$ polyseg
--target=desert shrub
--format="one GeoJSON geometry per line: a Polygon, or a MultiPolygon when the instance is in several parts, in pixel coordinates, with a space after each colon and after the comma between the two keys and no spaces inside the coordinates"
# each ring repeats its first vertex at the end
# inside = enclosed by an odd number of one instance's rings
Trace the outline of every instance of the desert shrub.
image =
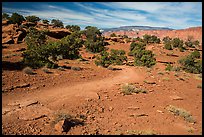
{"type": "Polygon", "coordinates": [[[56,21],[56,19],[52,19],[51,22],[54,27],[64,28],[63,22],[57,19],[56,21]]]}
{"type": "Polygon", "coordinates": [[[188,56],[184,58],[179,60],[179,62],[182,66],[180,67],[187,72],[192,73],[199,74],[197,73],[202,73],[202,60],[196,60],[196,59],[192,54],[190,55],[188,55],[188,56]]]}
{"type": "Polygon", "coordinates": [[[8,20],[10,18],[9,15],[10,14],[4,13],[2,15],[2,20],[8,20]]]}
{"type": "Polygon", "coordinates": [[[159,44],[160,43],[160,39],[158,38],[156,37],[158,36],[145,34],[144,36],[143,34],[143,39],[146,44],[151,43],[158,43],[159,44]]]}
{"type": "Polygon", "coordinates": [[[78,31],[80,31],[80,27],[77,25],[68,25],[64,28],[68,29],[73,32],[78,31]]]}
{"type": "Polygon", "coordinates": [[[49,20],[45,19],[44,19],[41,21],[45,24],[49,24],[49,20]]]}
{"type": "Polygon", "coordinates": [[[98,65],[105,67],[107,67],[112,64],[117,65],[122,65],[124,61],[127,61],[127,57],[125,55],[125,51],[123,50],[117,50],[111,49],[111,52],[109,53],[105,51],[102,51],[100,54],[100,56],[97,56],[95,62],[95,63],[98,67],[98,65]]]}
{"type": "Polygon", "coordinates": [[[107,66],[111,65],[110,56],[109,58],[109,53],[105,51],[101,51],[103,52],[100,52],[100,56],[96,56],[95,64],[98,66],[109,67],[107,66]]]}
{"type": "Polygon", "coordinates": [[[29,67],[25,67],[23,70],[24,73],[31,75],[35,74],[33,71],[33,69],[29,67]]]}
{"type": "Polygon", "coordinates": [[[122,38],[128,38],[128,36],[127,35],[123,35],[122,38]]]}
{"type": "Polygon", "coordinates": [[[191,41],[186,41],[185,44],[188,48],[189,47],[194,48],[193,42],[191,41]]]}
{"type": "Polygon", "coordinates": [[[35,16],[27,16],[25,17],[26,21],[31,22],[37,23],[37,22],[41,20],[39,17],[35,16]]]}
{"type": "Polygon", "coordinates": [[[193,123],[197,122],[195,120],[189,112],[182,108],[179,108],[175,106],[171,105],[170,105],[166,107],[167,110],[175,115],[177,115],[182,117],[188,122],[193,123]]]}
{"type": "Polygon", "coordinates": [[[59,44],[59,51],[60,55],[62,55],[64,59],[74,59],[79,58],[79,48],[82,47],[83,42],[80,37],[81,37],[81,33],[77,32],[74,32],[69,35],[63,38],[58,42],[59,44]]]}
{"type": "Polygon", "coordinates": [[[110,56],[111,64],[122,65],[124,61],[127,61],[127,56],[125,56],[125,51],[123,50],[117,50],[111,49],[110,56]]]}
{"type": "Polygon", "coordinates": [[[167,64],[165,70],[167,71],[171,71],[173,68],[174,67],[170,64],[167,64]]]}
{"type": "Polygon", "coordinates": [[[26,36],[25,41],[28,46],[28,49],[30,49],[41,46],[43,44],[46,42],[46,36],[44,32],[39,31],[36,29],[32,27],[30,28],[29,28],[28,32],[29,32],[26,36]]]}
{"type": "Polygon", "coordinates": [[[192,43],[196,46],[199,46],[199,43],[201,43],[197,40],[192,43]]]}
{"type": "Polygon", "coordinates": [[[17,23],[19,25],[25,20],[23,16],[17,13],[12,13],[11,18],[10,16],[9,20],[12,24],[16,24],[17,23]]]}
{"type": "Polygon", "coordinates": [[[105,38],[100,36],[101,37],[97,37],[92,40],[88,39],[86,40],[84,44],[86,48],[86,50],[94,53],[98,53],[104,50],[105,50],[105,46],[108,44],[105,42],[105,38]]]}
{"type": "Polygon", "coordinates": [[[200,56],[200,52],[197,50],[195,50],[195,51],[191,53],[191,56],[194,58],[198,58],[199,60],[200,56]]]}
{"type": "Polygon", "coordinates": [[[130,55],[134,56],[134,64],[137,66],[145,66],[150,67],[156,64],[156,59],[154,57],[154,53],[153,55],[152,51],[149,50],[145,50],[145,48],[146,44],[141,42],[136,42],[138,43],[132,42],[130,46],[130,52],[127,54],[130,55]]]}
{"type": "Polygon", "coordinates": [[[165,42],[164,48],[168,50],[173,50],[172,46],[170,42],[165,42]]]}
{"type": "Polygon", "coordinates": [[[173,48],[182,47],[183,47],[183,40],[180,40],[179,38],[175,38],[172,40],[172,44],[173,48]]]}
{"type": "Polygon", "coordinates": [[[114,33],[113,33],[109,36],[112,37],[116,37],[118,36],[114,33]]]}
{"type": "Polygon", "coordinates": [[[144,50],[146,45],[145,43],[139,42],[132,42],[130,45],[130,51],[131,51],[135,50],[140,49],[144,50]]]}
{"type": "Polygon", "coordinates": [[[131,84],[127,84],[129,83],[125,84],[124,84],[121,89],[121,92],[125,95],[131,95],[133,93],[147,93],[149,92],[143,89],[139,88],[138,88],[131,84]]]}
{"type": "Polygon", "coordinates": [[[23,61],[25,64],[34,68],[38,68],[43,66],[47,66],[49,68],[56,68],[57,66],[56,62],[57,60],[57,56],[62,55],[63,57],[64,58],[73,59],[78,57],[79,55],[79,49],[82,45],[82,41],[80,38],[80,34],[78,33],[72,33],[72,34],[65,37],[59,41],[55,42],[46,42],[46,38],[44,33],[36,30],[37,29],[31,28],[25,39],[28,46],[26,51],[23,52],[23,61]]]}
{"type": "Polygon", "coordinates": [[[105,42],[105,38],[103,37],[102,36],[102,35],[98,28],[97,27],[87,26],[83,32],[82,32],[86,37],[86,41],[84,43],[85,46],[87,51],[93,52],[94,53],[98,53],[104,50],[105,50],[105,46],[108,44],[105,42]]]}
{"type": "Polygon", "coordinates": [[[75,67],[73,66],[72,65],[71,70],[79,71],[83,69],[79,67],[75,67]]]}
{"type": "Polygon", "coordinates": [[[171,42],[172,39],[168,36],[164,37],[163,40],[164,44],[167,43],[171,42]]]}

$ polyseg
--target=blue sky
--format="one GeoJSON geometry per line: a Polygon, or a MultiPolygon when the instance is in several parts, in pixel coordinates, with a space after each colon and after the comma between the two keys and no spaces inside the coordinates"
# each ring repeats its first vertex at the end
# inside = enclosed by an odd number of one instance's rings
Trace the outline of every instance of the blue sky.
{"type": "Polygon", "coordinates": [[[2,2],[2,12],[12,14],[10,13],[16,12],[24,16],[33,15],[40,17],[42,19],[49,19],[47,20],[57,19],[61,20],[65,25],[79,25],[82,29],[87,26],[95,26],[99,28],[107,28],[125,26],[146,26],[163,27],[167,27],[175,29],[181,29],[198,26],[202,26],[202,2],[2,2]]]}

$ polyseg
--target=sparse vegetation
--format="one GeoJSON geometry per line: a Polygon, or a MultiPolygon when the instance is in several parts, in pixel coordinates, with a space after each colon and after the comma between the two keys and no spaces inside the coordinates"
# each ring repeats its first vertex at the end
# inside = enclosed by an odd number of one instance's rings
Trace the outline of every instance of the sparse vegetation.
{"type": "Polygon", "coordinates": [[[145,34],[143,37],[143,39],[144,43],[148,44],[151,43],[155,43],[159,44],[160,43],[160,39],[156,36],[155,35],[151,35],[145,34]]]}
{"type": "Polygon", "coordinates": [[[100,56],[97,56],[95,62],[95,63],[98,67],[99,65],[105,67],[107,67],[112,64],[115,65],[122,65],[124,61],[127,61],[127,57],[125,55],[125,51],[123,50],[117,50],[111,49],[111,52],[109,53],[105,51],[102,51],[100,54],[100,56]]]}
{"type": "Polygon", "coordinates": [[[23,72],[29,75],[34,75],[36,73],[34,73],[32,68],[29,67],[25,67],[23,70],[23,72]]]}
{"type": "Polygon", "coordinates": [[[77,25],[67,25],[65,28],[70,30],[71,32],[80,31],[80,27],[77,25]]]}
{"type": "Polygon", "coordinates": [[[112,37],[116,37],[118,36],[114,33],[113,33],[109,36],[112,37]]]}
{"type": "Polygon", "coordinates": [[[193,55],[192,53],[186,57],[182,59],[179,60],[180,65],[181,63],[181,68],[187,72],[192,73],[199,74],[197,73],[202,73],[202,60],[199,60],[195,58],[199,56],[196,52],[193,52],[193,55]]]}
{"type": "Polygon", "coordinates": [[[54,27],[63,28],[64,28],[63,22],[62,21],[57,19],[56,21],[56,19],[52,19],[51,22],[54,27]]]}
{"type": "Polygon", "coordinates": [[[136,88],[134,85],[130,84],[126,84],[122,86],[121,92],[125,95],[131,95],[133,93],[147,93],[149,92],[145,90],[140,88],[136,88]]]}
{"type": "Polygon", "coordinates": [[[41,20],[39,17],[35,16],[27,16],[25,17],[26,21],[36,23],[41,20]]]}
{"type": "Polygon", "coordinates": [[[25,18],[21,15],[17,13],[12,13],[11,18],[10,16],[9,20],[12,24],[16,24],[16,22],[19,26],[24,20],[25,22],[25,18]]]}
{"type": "Polygon", "coordinates": [[[44,19],[41,21],[45,24],[49,24],[49,20],[45,19],[44,19]]]}
{"type": "Polygon", "coordinates": [[[9,18],[9,14],[5,13],[3,13],[2,16],[2,20],[9,20],[10,16],[9,18]]]}
{"type": "Polygon", "coordinates": [[[170,71],[173,70],[173,66],[171,64],[167,64],[165,69],[166,71],[170,71]]]}
{"type": "Polygon", "coordinates": [[[82,68],[73,66],[72,65],[71,70],[79,71],[83,69],[82,68]]]}
{"type": "Polygon", "coordinates": [[[175,115],[183,117],[187,122],[193,123],[197,122],[195,120],[189,112],[184,109],[176,107],[177,106],[170,105],[166,107],[167,110],[175,115]]]}
{"type": "Polygon", "coordinates": [[[153,130],[128,130],[126,131],[128,135],[157,135],[157,133],[153,130]]]}

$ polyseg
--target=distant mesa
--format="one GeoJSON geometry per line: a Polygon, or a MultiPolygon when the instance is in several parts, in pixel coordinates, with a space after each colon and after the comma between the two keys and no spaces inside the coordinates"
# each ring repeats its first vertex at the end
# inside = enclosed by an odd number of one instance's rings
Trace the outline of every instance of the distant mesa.
{"type": "Polygon", "coordinates": [[[120,26],[122,27],[112,28],[103,28],[102,27],[101,32],[105,32],[120,31],[132,31],[147,30],[174,30],[172,28],[162,27],[158,27],[144,26],[120,26]]]}

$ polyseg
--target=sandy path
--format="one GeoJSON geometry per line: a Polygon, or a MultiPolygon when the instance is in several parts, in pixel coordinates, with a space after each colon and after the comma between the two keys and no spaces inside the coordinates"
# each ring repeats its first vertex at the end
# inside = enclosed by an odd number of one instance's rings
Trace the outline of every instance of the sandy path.
{"type": "Polygon", "coordinates": [[[2,99],[10,104],[16,102],[23,102],[29,100],[37,100],[41,103],[44,104],[48,104],[50,103],[55,104],[56,107],[58,103],[63,103],[63,100],[68,100],[72,101],[75,98],[92,98],[97,99],[98,97],[97,91],[110,88],[116,84],[121,84],[130,82],[134,82],[140,80],[141,80],[141,76],[142,74],[138,72],[135,68],[126,66],[122,66],[120,72],[116,76],[94,81],[79,83],[73,86],[63,87],[58,87],[47,90],[42,91],[34,92],[25,96],[17,98],[14,99],[9,96],[3,96],[2,99]]]}

